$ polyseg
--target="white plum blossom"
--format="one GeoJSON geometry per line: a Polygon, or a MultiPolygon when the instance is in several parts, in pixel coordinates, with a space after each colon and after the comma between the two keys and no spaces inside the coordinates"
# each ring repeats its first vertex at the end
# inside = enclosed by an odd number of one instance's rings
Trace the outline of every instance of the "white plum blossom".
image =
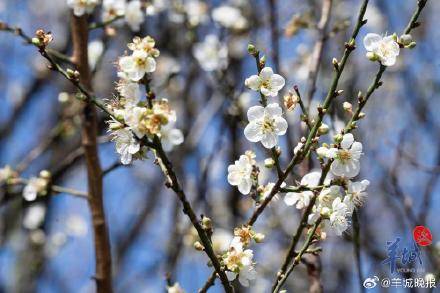
{"type": "Polygon", "coordinates": [[[398,44],[395,40],[393,36],[387,36],[383,37],[377,34],[372,33],[368,33],[365,37],[363,41],[365,47],[368,52],[367,57],[372,60],[378,60],[382,65],[387,66],[391,66],[395,64],[397,56],[399,55],[400,48],[398,44]]]}
{"type": "MultiPolygon", "coordinates": [[[[249,287],[250,283],[251,280],[255,280],[257,276],[257,273],[253,265],[247,265],[243,266],[238,275],[238,279],[241,285],[245,287],[249,287]]],[[[226,271],[226,275],[227,275],[229,281],[232,281],[236,279],[237,275],[236,273],[228,271],[226,271]]]]}
{"type": "Polygon", "coordinates": [[[348,183],[348,187],[347,194],[355,205],[357,206],[361,206],[367,196],[367,194],[366,190],[370,183],[368,180],[361,180],[363,181],[355,182],[349,181],[348,183]]]}
{"type": "Polygon", "coordinates": [[[124,15],[125,14],[126,0],[103,0],[102,8],[102,20],[105,21],[110,21],[114,19],[116,17],[120,17],[124,15]]]}
{"type": "Polygon", "coordinates": [[[93,40],[95,41],[91,41],[88,45],[88,63],[91,69],[94,69],[99,59],[102,55],[104,51],[104,45],[102,41],[98,40],[93,40]]]}
{"type": "Polygon", "coordinates": [[[144,130],[143,132],[143,127],[141,123],[143,118],[146,114],[148,110],[144,107],[134,107],[132,108],[127,110],[124,114],[124,119],[126,123],[138,138],[143,138],[145,134],[144,130]]]}
{"type": "Polygon", "coordinates": [[[208,19],[207,11],[208,9],[207,4],[201,1],[197,0],[190,0],[185,2],[184,6],[185,12],[186,12],[189,24],[194,27],[203,23],[207,22],[209,18],[208,19]]]}
{"type": "Polygon", "coordinates": [[[207,35],[203,42],[194,44],[193,51],[194,56],[200,64],[201,67],[206,71],[212,71],[222,69],[227,66],[227,61],[228,51],[226,45],[222,44],[218,39],[216,35],[207,35]]]}
{"type": "Polygon", "coordinates": [[[248,110],[247,115],[249,122],[244,131],[245,137],[252,142],[261,142],[265,148],[271,148],[277,145],[278,141],[278,136],[283,135],[286,133],[288,125],[286,120],[282,116],[282,108],[276,103],[271,103],[265,107],[259,106],[253,106],[248,110]]]}
{"type": "Polygon", "coordinates": [[[251,177],[253,168],[252,163],[252,159],[247,155],[241,155],[238,161],[237,159],[234,164],[228,166],[228,175],[227,179],[229,183],[234,186],[237,186],[240,193],[245,194],[245,195],[249,193],[251,189],[252,185],[252,179],[251,177]]]}
{"type": "Polygon", "coordinates": [[[38,177],[33,177],[28,180],[28,181],[26,186],[24,187],[23,192],[23,196],[26,201],[34,201],[37,197],[38,194],[42,192],[47,188],[48,182],[46,179],[38,177]]]}
{"type": "Polygon", "coordinates": [[[123,77],[128,77],[126,78],[134,81],[138,81],[143,78],[146,73],[150,73],[155,71],[156,66],[156,62],[154,58],[149,56],[148,53],[142,50],[135,50],[132,55],[124,56],[119,59],[119,66],[122,71],[123,77]]]}
{"type": "Polygon", "coordinates": [[[326,157],[334,159],[331,165],[331,172],[336,176],[348,178],[352,178],[358,175],[360,170],[360,158],[362,154],[362,144],[355,141],[353,136],[350,132],[346,134],[344,134],[339,149],[335,148],[331,148],[327,150],[321,149],[320,153],[324,154],[326,157]]]}
{"type": "Polygon", "coordinates": [[[133,155],[140,151],[140,144],[133,135],[133,132],[126,128],[116,130],[112,133],[113,137],[112,140],[115,141],[116,146],[116,150],[121,156],[120,160],[122,164],[126,165],[131,163],[133,155]]]}
{"type": "Polygon", "coordinates": [[[340,197],[338,197],[333,201],[332,206],[332,211],[330,215],[330,225],[337,235],[340,236],[348,228],[349,224],[347,219],[348,209],[347,205],[342,202],[340,197]]]}
{"type": "Polygon", "coordinates": [[[224,258],[224,262],[228,270],[235,272],[239,270],[244,266],[252,265],[253,251],[249,249],[244,249],[243,244],[240,240],[240,237],[234,237],[230,244],[229,250],[224,258]]]}
{"type": "Polygon", "coordinates": [[[323,189],[319,194],[316,202],[313,208],[311,213],[308,218],[308,224],[312,224],[322,215],[328,216],[331,211],[332,205],[335,199],[341,196],[341,190],[340,186],[334,185],[323,189]]]}
{"type": "Polygon", "coordinates": [[[142,9],[142,5],[141,1],[137,0],[134,0],[127,3],[125,13],[125,20],[131,29],[131,30],[135,31],[139,31],[140,29],[140,25],[143,23],[144,19],[144,15],[142,9]]]}
{"type": "Polygon", "coordinates": [[[146,14],[150,16],[155,15],[165,10],[170,3],[167,3],[170,1],[164,0],[150,0],[152,1],[148,1],[145,3],[146,7],[146,14]]]}
{"type": "Polygon", "coordinates": [[[318,202],[317,207],[318,205],[318,210],[323,210],[321,209],[325,207],[329,208],[331,207],[333,202],[336,198],[341,196],[341,190],[340,186],[336,185],[331,186],[323,189],[320,193],[318,197],[318,202]]]}
{"type": "Polygon", "coordinates": [[[256,273],[252,263],[253,255],[253,251],[249,249],[244,249],[243,244],[240,240],[240,237],[234,237],[231,243],[228,251],[223,257],[223,261],[229,271],[225,272],[227,276],[230,281],[234,280],[238,273],[239,278],[239,282],[244,286],[249,286],[249,280],[252,280],[256,278],[256,273]]]}
{"type": "MultiPolygon", "coordinates": [[[[313,197],[313,192],[309,190],[307,190],[300,192],[290,192],[286,193],[284,200],[287,206],[291,206],[296,204],[296,209],[302,209],[308,206],[312,197],[313,197]]],[[[300,182],[300,185],[311,189],[315,188],[318,186],[321,176],[321,172],[317,171],[313,171],[303,176],[300,182]]],[[[330,183],[330,178],[327,176],[324,183],[330,183]]]]}
{"type": "MultiPolygon", "coordinates": [[[[275,185],[275,183],[273,182],[269,182],[269,183],[262,187],[261,198],[261,200],[263,200],[267,198],[270,194],[272,191],[272,190],[275,185]]],[[[273,200],[277,200],[278,198],[278,194],[276,194],[273,196],[273,200]]],[[[286,183],[284,182],[279,186],[282,188],[286,186],[286,183]]]]}
{"type": "Polygon", "coordinates": [[[302,192],[290,192],[286,193],[284,200],[285,201],[286,205],[291,206],[296,204],[296,208],[298,209],[302,209],[308,206],[310,202],[310,200],[313,196],[313,192],[311,191],[304,191],[302,192]]]}
{"type": "Polygon", "coordinates": [[[260,91],[264,96],[269,96],[273,97],[277,96],[279,91],[283,88],[285,84],[285,80],[282,76],[278,74],[274,74],[271,67],[264,67],[258,75],[253,75],[245,80],[245,85],[251,89],[256,91],[260,91]]]}
{"type": "Polygon", "coordinates": [[[241,10],[235,7],[231,6],[224,5],[213,9],[212,16],[213,20],[222,26],[229,29],[234,29],[239,30],[247,28],[248,23],[245,17],[242,15],[241,10]]]}
{"type": "Polygon", "coordinates": [[[43,204],[35,203],[37,204],[32,204],[26,211],[23,220],[23,226],[27,229],[34,230],[32,229],[36,229],[43,223],[45,216],[46,212],[46,208],[43,204]]]}
{"type": "Polygon", "coordinates": [[[126,108],[130,108],[137,105],[139,103],[141,96],[140,84],[134,82],[123,80],[119,82],[117,87],[116,88],[119,93],[124,99],[124,104],[126,108]]]}
{"type": "Polygon", "coordinates": [[[181,130],[174,127],[174,123],[170,122],[162,127],[159,135],[164,151],[168,152],[172,150],[174,146],[182,144],[184,142],[184,138],[183,134],[181,130]]]}
{"type": "Polygon", "coordinates": [[[79,17],[85,14],[85,13],[89,14],[93,12],[94,8],[98,5],[100,1],[98,0],[67,0],[67,5],[74,10],[73,11],[73,12],[75,16],[79,17]]]}

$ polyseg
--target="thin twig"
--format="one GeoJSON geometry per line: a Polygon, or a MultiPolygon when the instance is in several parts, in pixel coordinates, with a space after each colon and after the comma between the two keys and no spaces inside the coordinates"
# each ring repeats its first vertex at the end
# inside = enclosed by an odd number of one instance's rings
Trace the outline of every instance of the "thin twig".
{"type": "Polygon", "coordinates": [[[312,55],[311,63],[308,75],[307,84],[307,92],[306,99],[308,107],[309,107],[316,89],[316,84],[320,65],[322,60],[323,50],[325,43],[327,39],[327,31],[330,18],[331,11],[332,5],[332,0],[323,0],[322,8],[321,13],[321,17],[317,26],[318,34],[318,39],[314,47],[312,55]]]}
{"type": "Polygon", "coordinates": [[[198,290],[199,293],[206,293],[210,287],[212,287],[215,283],[216,276],[216,272],[214,271],[201,289],[198,290]]]}

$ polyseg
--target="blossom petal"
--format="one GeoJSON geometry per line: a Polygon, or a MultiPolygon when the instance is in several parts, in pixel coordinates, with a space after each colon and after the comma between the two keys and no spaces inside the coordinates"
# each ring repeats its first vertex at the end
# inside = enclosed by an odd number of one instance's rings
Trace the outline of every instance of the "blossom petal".
{"type": "Polygon", "coordinates": [[[174,145],[179,145],[183,143],[184,139],[184,137],[182,132],[180,129],[174,128],[176,129],[172,129],[169,134],[169,138],[170,142],[174,145]]]}
{"type": "Polygon", "coordinates": [[[274,133],[269,132],[269,133],[264,134],[261,140],[261,142],[265,148],[271,148],[277,145],[278,142],[278,138],[276,134],[274,133]]]}
{"type": "Polygon", "coordinates": [[[288,126],[288,124],[286,120],[282,117],[276,117],[275,120],[275,130],[277,135],[283,135],[286,133],[288,126]]]}
{"type": "Polygon", "coordinates": [[[363,42],[365,47],[367,51],[373,51],[375,48],[377,43],[381,41],[382,39],[383,38],[379,35],[374,33],[368,33],[364,38],[363,42]]]}
{"type": "Polygon", "coordinates": [[[261,71],[259,75],[263,80],[269,80],[273,75],[273,71],[271,67],[264,67],[261,71]]]}
{"type": "Polygon", "coordinates": [[[252,186],[252,182],[250,178],[244,178],[246,179],[242,179],[238,185],[239,186],[237,186],[240,192],[240,193],[245,194],[243,195],[249,194],[250,191],[252,186]]]}
{"type": "Polygon", "coordinates": [[[229,271],[225,271],[225,273],[229,281],[232,281],[236,279],[237,275],[236,273],[229,271]]]}
{"type": "Polygon", "coordinates": [[[253,90],[258,91],[260,89],[261,83],[261,79],[260,77],[256,75],[253,75],[251,76],[245,80],[245,85],[249,88],[253,90]]]}
{"type": "Polygon", "coordinates": [[[251,106],[247,112],[247,116],[249,121],[258,120],[256,119],[261,119],[265,116],[264,115],[265,108],[261,106],[253,106],[252,108],[251,106]]]}
{"type": "Polygon", "coordinates": [[[282,114],[282,108],[278,105],[280,104],[275,103],[271,103],[266,106],[265,110],[268,115],[272,117],[275,116],[281,116],[282,114]]]}
{"type": "Polygon", "coordinates": [[[252,142],[256,142],[260,141],[263,137],[263,133],[261,128],[257,123],[251,122],[245,127],[244,132],[245,136],[248,140],[252,142]]]}
{"type": "Polygon", "coordinates": [[[352,156],[352,158],[358,160],[362,154],[362,143],[358,142],[354,142],[351,147],[350,152],[352,156]]]}
{"type": "Polygon", "coordinates": [[[149,73],[154,72],[156,69],[156,62],[154,58],[150,57],[149,56],[146,60],[145,71],[149,73]]]}
{"type": "Polygon", "coordinates": [[[285,84],[285,80],[282,76],[278,74],[274,74],[271,78],[271,86],[277,91],[281,90],[284,86],[285,84]]]}
{"type": "Polygon", "coordinates": [[[287,192],[284,198],[284,201],[286,205],[291,206],[297,203],[300,197],[300,193],[293,192],[289,192],[288,194],[287,192]]]}
{"type": "Polygon", "coordinates": [[[353,144],[354,140],[354,138],[352,134],[351,133],[347,133],[346,135],[345,133],[341,142],[341,147],[344,149],[349,149],[352,144],[353,144]]]}
{"type": "Polygon", "coordinates": [[[381,64],[385,66],[393,66],[396,62],[397,59],[396,56],[389,56],[386,58],[381,58],[381,64]]]}

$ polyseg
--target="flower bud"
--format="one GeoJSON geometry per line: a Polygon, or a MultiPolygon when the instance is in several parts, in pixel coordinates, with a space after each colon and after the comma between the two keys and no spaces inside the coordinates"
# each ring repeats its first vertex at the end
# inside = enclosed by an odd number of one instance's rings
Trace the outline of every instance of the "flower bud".
{"type": "Polygon", "coordinates": [[[333,138],[336,143],[340,143],[341,142],[343,138],[342,134],[336,134],[333,138]]]}
{"type": "Polygon", "coordinates": [[[287,111],[291,111],[295,109],[296,106],[299,101],[299,97],[295,94],[291,92],[288,93],[288,94],[283,97],[284,103],[285,108],[286,106],[287,111]]]}
{"type": "Polygon", "coordinates": [[[264,67],[266,63],[267,58],[264,54],[260,59],[259,62],[261,67],[264,67]]]}
{"type": "Polygon", "coordinates": [[[41,172],[40,170],[39,177],[40,177],[44,179],[49,180],[51,177],[51,173],[47,170],[42,170],[41,172]]]}
{"type": "Polygon", "coordinates": [[[266,158],[264,161],[264,163],[265,167],[270,169],[271,168],[275,165],[275,161],[271,158],[266,158]]]}
{"type": "Polygon", "coordinates": [[[332,61],[332,63],[335,69],[338,70],[339,70],[339,63],[337,59],[335,58],[333,58],[332,61]]]}
{"type": "Polygon", "coordinates": [[[379,60],[379,58],[375,53],[371,52],[367,52],[366,55],[366,56],[369,60],[374,62],[379,60]]]}
{"type": "Polygon", "coordinates": [[[194,248],[198,251],[202,251],[204,250],[204,246],[198,241],[197,240],[194,244],[194,248]]]}
{"type": "Polygon", "coordinates": [[[67,76],[68,74],[69,79],[71,79],[75,78],[75,71],[69,68],[66,70],[67,76]]]}
{"type": "Polygon", "coordinates": [[[411,35],[409,34],[405,34],[401,36],[400,36],[399,40],[400,42],[403,46],[407,46],[414,41],[413,40],[413,39],[411,35]]]}
{"type": "Polygon", "coordinates": [[[326,218],[328,218],[330,216],[331,212],[329,208],[327,207],[323,207],[321,210],[320,215],[326,218]]]}
{"type": "Polygon", "coordinates": [[[203,217],[202,220],[202,225],[205,230],[211,230],[212,228],[212,221],[211,219],[207,217],[203,217]]]}
{"type": "Polygon", "coordinates": [[[253,238],[256,243],[262,243],[264,241],[265,237],[265,235],[261,233],[255,233],[255,236],[254,234],[253,238]]]}
{"type": "Polygon", "coordinates": [[[317,150],[316,148],[316,151],[319,157],[326,157],[328,153],[328,148],[323,146],[321,148],[320,146],[317,150]]]}
{"type": "Polygon", "coordinates": [[[248,44],[248,45],[247,49],[249,54],[251,55],[255,55],[257,52],[257,51],[254,45],[252,44],[248,44]]]}
{"type": "Polygon", "coordinates": [[[343,108],[346,112],[351,113],[352,111],[352,104],[348,102],[344,102],[343,104],[343,108]]]}
{"type": "Polygon", "coordinates": [[[318,133],[321,135],[324,135],[328,133],[329,131],[329,126],[327,124],[323,123],[322,123],[318,129],[318,133]]]}
{"type": "Polygon", "coordinates": [[[280,156],[282,152],[280,147],[278,145],[275,149],[275,152],[278,157],[280,156]]]}
{"type": "Polygon", "coordinates": [[[416,47],[416,42],[411,42],[407,47],[406,45],[407,48],[412,49],[416,47]]]}
{"type": "Polygon", "coordinates": [[[366,114],[364,113],[366,112],[360,112],[358,116],[359,120],[360,119],[364,118],[366,114]]]}
{"type": "Polygon", "coordinates": [[[32,44],[38,47],[41,46],[41,43],[39,39],[35,37],[34,36],[31,40],[32,44]]]}
{"type": "Polygon", "coordinates": [[[58,96],[58,101],[61,103],[65,103],[69,101],[69,97],[70,97],[68,93],[66,92],[60,92],[58,96]]]}

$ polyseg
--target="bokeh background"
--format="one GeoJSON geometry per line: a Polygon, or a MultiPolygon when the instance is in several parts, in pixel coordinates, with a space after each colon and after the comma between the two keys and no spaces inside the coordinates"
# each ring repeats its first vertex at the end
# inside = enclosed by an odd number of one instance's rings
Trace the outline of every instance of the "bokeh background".
{"type": "MultiPolygon", "coordinates": [[[[168,98],[178,114],[178,125],[185,133],[185,142],[170,154],[186,191],[198,212],[212,218],[219,243],[252,213],[253,201],[228,185],[226,167],[248,149],[254,150],[260,163],[268,156],[259,145],[249,143],[243,136],[247,108],[258,103],[258,95],[244,88],[244,79],[256,71],[255,62],[245,49],[250,41],[267,56],[267,63],[286,78],[285,92],[296,84],[305,93],[310,56],[318,35],[314,26],[319,19],[322,1],[248,1],[244,0],[204,1],[206,10],[193,24],[188,22],[187,0],[163,0],[165,5],[146,17],[139,33],[133,32],[122,22],[111,30],[98,29],[91,31],[91,41],[102,41],[104,49],[96,65],[93,85],[98,97],[110,98],[115,91],[116,71],[114,64],[134,35],[154,37],[161,52],[152,85],[159,97],[168,98]],[[205,72],[191,53],[195,42],[203,41],[208,34],[214,34],[228,46],[228,66],[223,71],[205,72]],[[213,22],[211,13],[214,8],[226,4],[238,7],[250,26],[238,32],[226,29],[213,22]],[[275,3],[275,16],[271,19],[270,3],[275,3]]],[[[434,241],[430,248],[422,250],[423,272],[414,276],[438,273],[440,225],[438,219],[440,208],[440,90],[439,60],[440,38],[438,27],[439,1],[430,1],[421,18],[422,24],[413,34],[418,46],[413,50],[403,50],[397,64],[386,72],[383,85],[374,95],[366,107],[366,114],[354,136],[365,145],[360,177],[371,181],[368,200],[360,211],[361,262],[362,278],[373,276],[390,277],[389,269],[380,263],[386,258],[386,242],[400,236],[407,247],[411,245],[413,228],[418,224],[426,225],[432,232],[434,241]]],[[[188,292],[197,292],[211,273],[206,256],[193,249],[194,235],[175,195],[165,187],[162,175],[151,159],[136,162],[130,167],[119,166],[113,143],[109,142],[104,115],[100,113],[100,155],[104,170],[110,168],[104,180],[106,217],[110,233],[114,268],[114,287],[117,292],[163,292],[166,287],[165,277],[167,273],[188,292]]],[[[87,187],[84,161],[80,146],[78,104],[60,92],[75,93],[74,88],[55,73],[49,72],[37,51],[12,34],[0,32],[0,168],[7,164],[19,170],[21,177],[28,178],[45,169],[52,171],[55,184],[84,191],[87,187]]],[[[94,257],[90,216],[86,200],[66,194],[50,195],[31,203],[24,201],[20,194],[6,195],[3,190],[0,194],[0,292],[94,292],[94,257]]],[[[268,292],[299,219],[299,212],[280,200],[270,205],[254,229],[267,235],[265,244],[255,245],[258,278],[249,289],[239,288],[240,292],[268,292]]],[[[22,0],[2,0],[0,4],[0,20],[18,26],[31,36],[38,27],[52,32],[54,40],[51,46],[68,55],[71,51],[69,12],[66,1],[22,0]]],[[[350,229],[343,237],[330,236],[322,245],[321,262],[321,279],[325,292],[357,292],[361,290],[350,229]]],[[[325,46],[322,64],[311,109],[315,108],[326,94],[332,74],[331,59],[341,56],[344,43],[348,38],[361,1],[334,0],[330,24],[331,33],[325,46]]],[[[365,92],[378,67],[364,58],[365,50],[358,40],[358,48],[352,55],[339,87],[345,92],[334,104],[326,121],[335,132],[349,118],[342,110],[342,101],[355,101],[359,89],[365,92]]],[[[367,32],[384,33],[402,32],[416,6],[416,0],[378,0],[370,2],[366,17],[369,23],[361,30],[359,41],[367,32]]],[[[282,161],[285,165],[293,148],[305,130],[297,109],[286,114],[289,124],[289,135],[282,140],[282,161]]],[[[289,292],[302,292],[310,287],[306,266],[302,264],[291,276],[286,286],[289,292]]],[[[274,171],[265,170],[261,183],[274,182],[274,171]]],[[[297,179],[313,168],[313,164],[295,169],[297,179]]],[[[100,21],[99,6],[90,21],[100,21]]],[[[218,282],[211,292],[223,292],[218,282]]]]}

